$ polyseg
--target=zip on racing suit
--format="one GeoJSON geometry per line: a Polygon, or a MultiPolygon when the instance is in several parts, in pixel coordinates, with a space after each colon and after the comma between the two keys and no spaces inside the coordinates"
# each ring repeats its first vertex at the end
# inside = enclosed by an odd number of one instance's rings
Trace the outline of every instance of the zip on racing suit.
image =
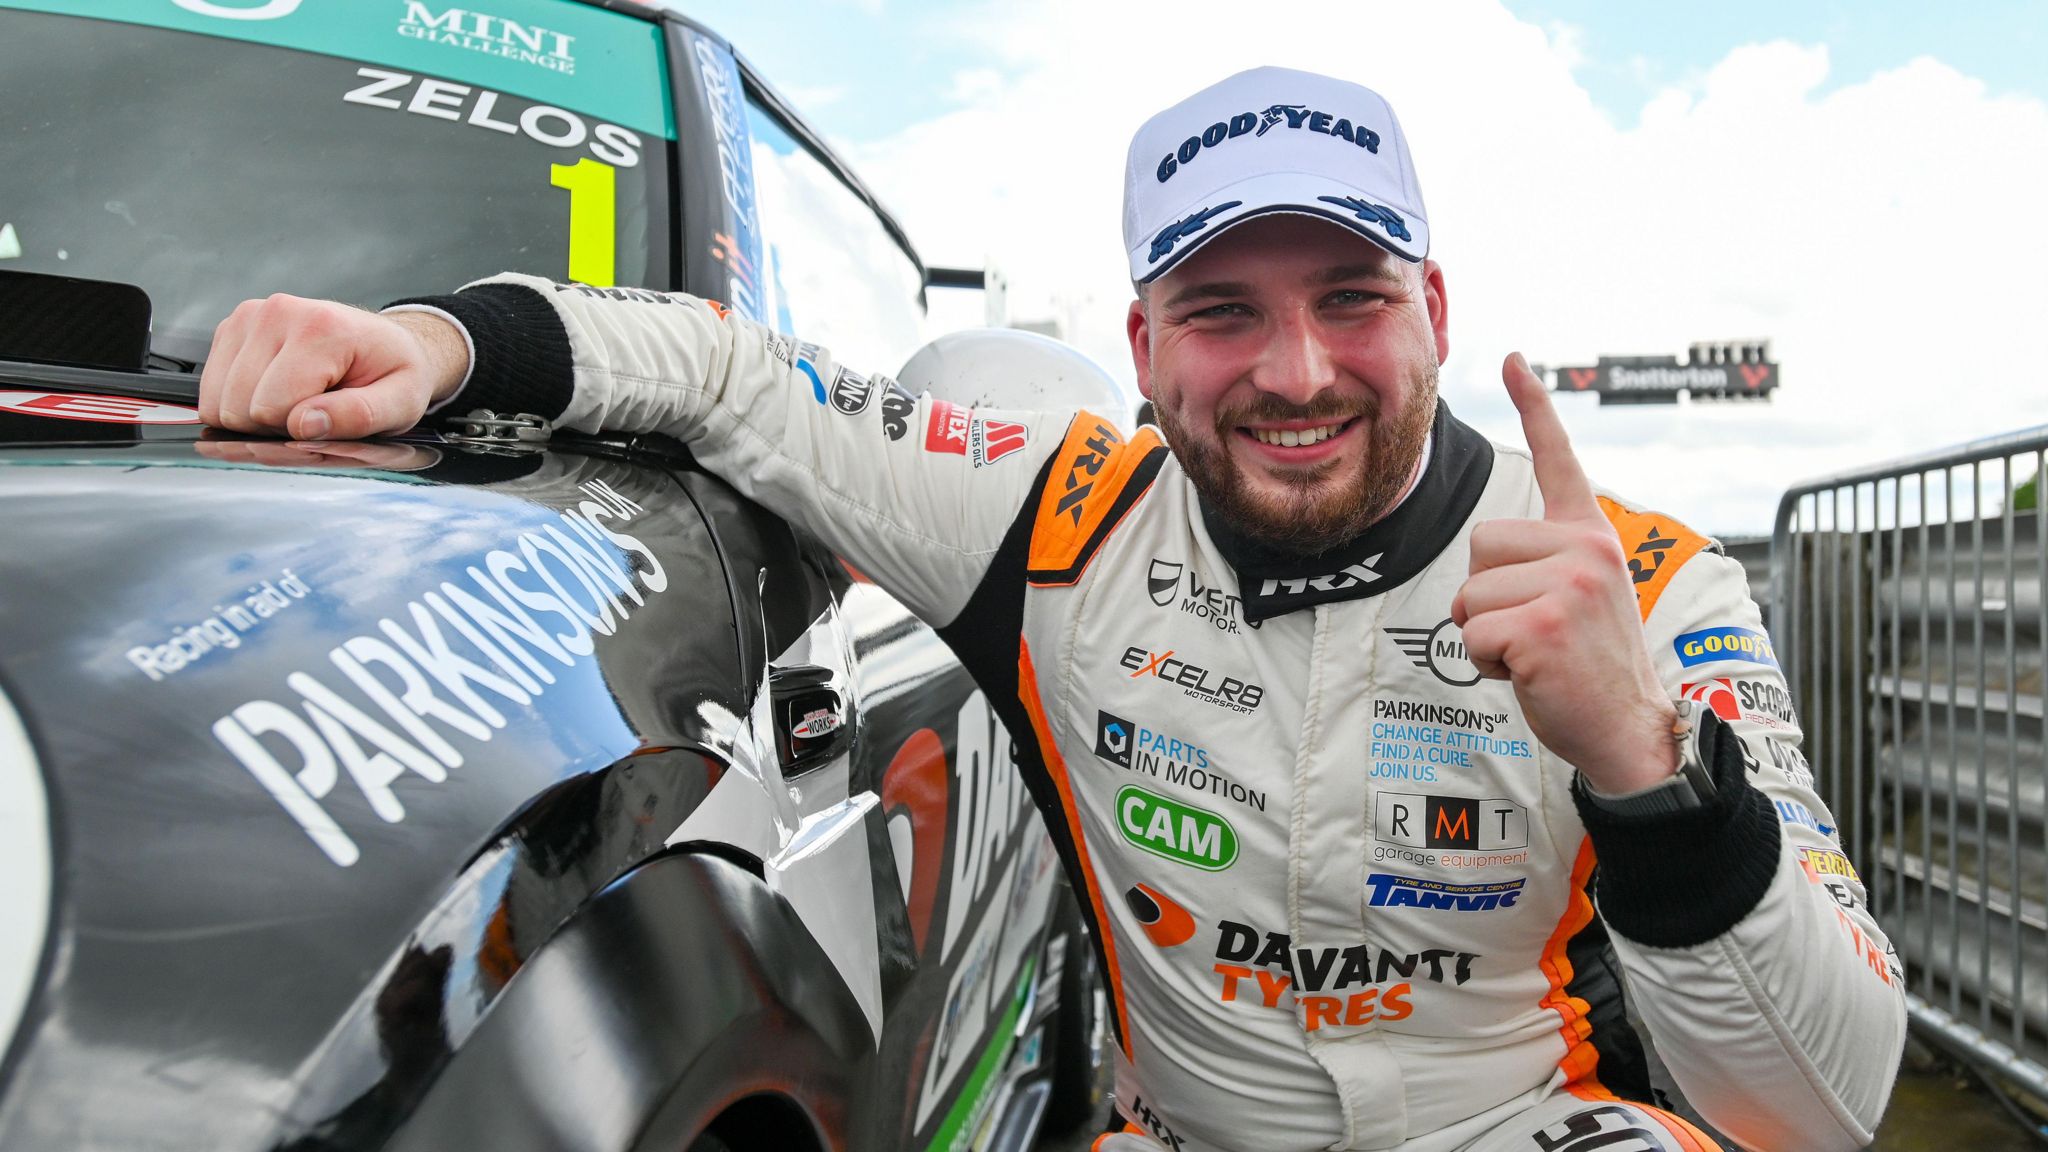
{"type": "Polygon", "coordinates": [[[1654,1040],[1694,1107],[1744,1146],[1805,1152],[1863,1146],[1881,1115],[1904,1038],[1903,980],[1802,761],[1790,701],[1739,565],[1675,520],[1601,497],[1628,556],[1653,662],[1670,691],[1707,704],[1713,794],[1703,806],[1651,817],[1617,815],[1574,786],[1575,772],[1533,739],[1508,682],[1481,679],[1464,654],[1448,605],[1468,573],[1468,529],[1484,519],[1541,515],[1527,452],[1491,444],[1439,407],[1424,475],[1395,512],[1313,566],[1264,552],[1212,516],[1153,429],[1127,436],[1096,414],[971,411],[835,365],[824,353],[691,297],[504,276],[431,301],[473,338],[473,371],[455,407],[528,411],[577,429],[673,433],[711,471],[811,532],[941,630],[1017,735],[1021,766],[1092,920],[1116,1027],[1118,1109],[1139,1133],[1173,1149],[1709,1148],[1712,1142],[1674,1118],[1612,1136],[1648,1111],[1614,1108],[1615,1095],[1647,1100],[1640,1056],[1604,967],[1607,931],[1654,1040]]]}

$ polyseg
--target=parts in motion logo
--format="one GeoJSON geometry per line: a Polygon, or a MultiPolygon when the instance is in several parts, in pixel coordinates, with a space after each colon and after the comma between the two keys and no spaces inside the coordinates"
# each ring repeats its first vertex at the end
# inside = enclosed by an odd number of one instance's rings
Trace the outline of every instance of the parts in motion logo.
{"type": "Polygon", "coordinates": [[[1431,627],[1389,627],[1384,629],[1414,666],[1427,670],[1442,683],[1456,687],[1468,687],[1478,683],[1481,677],[1478,670],[1468,657],[1461,631],[1450,617],[1431,627]]]}
{"type": "Polygon", "coordinates": [[[1249,713],[1257,709],[1263,698],[1263,686],[1226,676],[1176,657],[1172,649],[1156,654],[1140,646],[1130,646],[1124,652],[1119,663],[1130,671],[1133,679],[1152,676],[1179,687],[1187,696],[1240,713],[1249,713]]]}
{"type": "Polygon", "coordinates": [[[1206,748],[1106,711],[1098,711],[1095,755],[1134,774],[1141,774],[1190,791],[1204,793],[1261,813],[1267,810],[1267,794],[1262,790],[1244,786],[1219,771],[1206,748]]]}

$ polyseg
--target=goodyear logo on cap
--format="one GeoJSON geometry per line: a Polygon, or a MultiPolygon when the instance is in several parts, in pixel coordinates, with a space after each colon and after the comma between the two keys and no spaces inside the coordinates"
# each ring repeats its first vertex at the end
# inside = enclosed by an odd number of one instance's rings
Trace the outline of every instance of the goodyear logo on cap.
{"type": "Polygon", "coordinates": [[[1778,668],[1779,664],[1768,636],[1752,630],[1736,627],[1719,627],[1682,634],[1673,641],[1680,662],[1687,667],[1719,661],[1738,661],[1778,668]]]}

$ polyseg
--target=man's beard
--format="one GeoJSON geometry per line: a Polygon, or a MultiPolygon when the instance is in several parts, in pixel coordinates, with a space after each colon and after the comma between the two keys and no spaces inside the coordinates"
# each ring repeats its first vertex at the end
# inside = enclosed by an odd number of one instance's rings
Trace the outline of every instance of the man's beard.
{"type": "Polygon", "coordinates": [[[1436,414],[1437,368],[1433,357],[1408,392],[1408,404],[1383,422],[1377,396],[1341,397],[1323,392],[1304,405],[1294,405],[1268,393],[1257,393],[1250,403],[1219,411],[1209,437],[1191,436],[1171,388],[1159,390],[1154,411],[1169,445],[1200,495],[1239,533],[1282,550],[1304,556],[1326,551],[1355,537],[1387,513],[1406,488],[1425,447],[1436,414]],[[1327,478],[1345,463],[1340,459],[1270,475],[1283,480],[1287,491],[1277,498],[1243,483],[1240,467],[1226,446],[1237,425],[1286,421],[1337,422],[1354,418],[1368,422],[1366,462],[1355,484],[1330,488],[1327,478]]]}

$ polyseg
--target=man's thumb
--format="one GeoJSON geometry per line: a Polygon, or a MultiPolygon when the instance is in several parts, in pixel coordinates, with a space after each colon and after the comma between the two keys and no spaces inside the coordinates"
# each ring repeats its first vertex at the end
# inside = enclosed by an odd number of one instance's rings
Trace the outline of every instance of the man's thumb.
{"type": "Polygon", "coordinates": [[[293,409],[287,420],[287,429],[294,438],[304,440],[355,440],[404,430],[416,424],[424,409],[407,387],[406,376],[396,375],[363,385],[340,388],[305,400],[293,409]]]}

